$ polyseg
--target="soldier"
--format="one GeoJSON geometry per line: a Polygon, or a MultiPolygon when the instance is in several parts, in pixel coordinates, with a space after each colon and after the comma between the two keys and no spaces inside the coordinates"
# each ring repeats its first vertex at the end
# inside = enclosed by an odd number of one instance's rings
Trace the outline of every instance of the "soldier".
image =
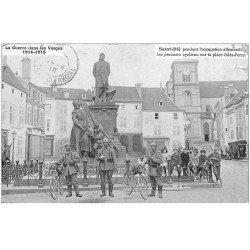
{"type": "Polygon", "coordinates": [[[100,197],[106,196],[105,176],[107,176],[109,189],[109,195],[110,197],[114,197],[113,192],[112,194],[113,189],[112,176],[114,169],[115,167],[116,169],[116,155],[114,149],[109,146],[109,140],[106,138],[104,138],[103,141],[103,145],[101,149],[100,148],[97,155],[97,159],[100,163],[99,164],[99,170],[101,182],[101,189],[102,193],[101,193],[100,197]]]}
{"type": "Polygon", "coordinates": [[[149,168],[149,173],[152,190],[150,194],[149,193],[149,197],[153,197],[155,196],[156,186],[158,183],[158,197],[161,198],[162,198],[162,192],[163,186],[161,178],[162,172],[162,166],[160,165],[162,162],[162,156],[160,152],[155,149],[157,149],[157,145],[156,143],[152,143],[151,146],[151,150],[146,156],[146,161],[148,162],[149,168]]]}
{"type": "Polygon", "coordinates": [[[65,148],[66,152],[59,157],[58,163],[64,163],[63,175],[65,176],[66,181],[68,189],[68,194],[65,196],[68,197],[72,196],[72,183],[75,190],[76,196],[78,197],[82,197],[82,196],[79,191],[78,187],[77,176],[77,168],[76,163],[79,162],[80,158],[77,152],[71,150],[71,146],[70,143],[66,143],[65,146],[65,148]]]}

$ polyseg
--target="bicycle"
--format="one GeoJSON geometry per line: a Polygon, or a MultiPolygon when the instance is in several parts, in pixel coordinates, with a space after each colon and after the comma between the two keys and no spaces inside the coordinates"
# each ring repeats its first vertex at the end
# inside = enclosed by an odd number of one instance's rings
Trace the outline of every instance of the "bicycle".
{"type": "Polygon", "coordinates": [[[140,165],[134,164],[133,163],[132,168],[130,171],[125,172],[124,177],[123,183],[123,187],[125,194],[130,195],[137,186],[141,197],[145,200],[147,200],[148,196],[148,187],[147,180],[145,176],[145,172],[144,165],[140,165]]]}
{"type": "Polygon", "coordinates": [[[201,183],[202,180],[203,181],[209,181],[209,168],[207,163],[205,163],[202,167],[202,168],[198,175],[197,176],[201,183]]]}
{"type": "Polygon", "coordinates": [[[51,164],[51,170],[52,172],[50,182],[50,192],[51,196],[54,200],[58,199],[59,195],[63,195],[64,191],[63,188],[64,182],[63,184],[62,173],[63,166],[62,165],[58,166],[55,164],[51,164]]]}

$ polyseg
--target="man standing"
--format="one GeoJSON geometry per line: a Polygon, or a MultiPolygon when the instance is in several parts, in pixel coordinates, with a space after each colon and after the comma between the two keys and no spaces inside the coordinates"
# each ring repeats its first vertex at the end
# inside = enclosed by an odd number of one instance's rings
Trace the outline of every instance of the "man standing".
{"type": "Polygon", "coordinates": [[[208,156],[208,159],[212,162],[213,172],[216,178],[216,184],[220,184],[221,182],[220,174],[221,162],[221,156],[219,152],[220,150],[217,148],[215,148],[213,153],[208,156]]]}
{"type": "Polygon", "coordinates": [[[163,186],[161,178],[162,174],[162,166],[160,165],[162,162],[162,156],[160,152],[160,151],[155,150],[157,149],[157,144],[155,143],[151,143],[151,148],[150,152],[146,155],[146,162],[148,163],[149,167],[149,174],[152,190],[150,194],[149,193],[149,197],[155,197],[156,185],[158,185],[158,197],[161,198],[162,198],[162,192],[163,186]]]}
{"type": "Polygon", "coordinates": [[[65,196],[68,197],[72,196],[72,185],[73,185],[77,197],[82,197],[82,196],[79,191],[78,187],[77,176],[77,168],[76,163],[79,162],[80,158],[77,152],[71,150],[71,146],[70,143],[66,143],[65,146],[65,148],[66,152],[62,155],[60,157],[58,161],[58,163],[62,163],[64,164],[63,175],[65,176],[66,182],[68,189],[68,194],[65,196]]]}
{"type": "Polygon", "coordinates": [[[173,155],[171,157],[170,168],[171,166],[171,174],[170,178],[171,177],[174,169],[175,166],[177,169],[178,174],[179,182],[181,181],[181,177],[182,167],[181,168],[182,162],[181,157],[178,151],[178,149],[174,149],[173,151],[174,151],[173,155]]]}
{"type": "Polygon", "coordinates": [[[105,102],[106,100],[106,94],[109,87],[108,80],[108,78],[110,74],[110,64],[103,59],[105,59],[105,55],[104,53],[100,53],[99,57],[99,61],[94,64],[93,70],[93,74],[96,80],[95,85],[95,100],[105,102]]]}
{"type": "Polygon", "coordinates": [[[190,158],[189,160],[189,154],[186,148],[184,148],[182,154],[181,152],[181,157],[183,169],[183,175],[186,176],[187,176],[187,171],[190,158]]]}
{"type": "Polygon", "coordinates": [[[113,187],[112,178],[113,172],[116,167],[116,155],[114,149],[109,146],[109,139],[105,138],[103,140],[103,145],[101,149],[100,148],[97,155],[97,159],[100,163],[99,164],[99,170],[101,182],[101,189],[102,193],[101,193],[100,197],[106,196],[106,189],[105,180],[105,176],[107,176],[109,189],[109,195],[110,197],[114,197],[113,192],[113,187]]]}

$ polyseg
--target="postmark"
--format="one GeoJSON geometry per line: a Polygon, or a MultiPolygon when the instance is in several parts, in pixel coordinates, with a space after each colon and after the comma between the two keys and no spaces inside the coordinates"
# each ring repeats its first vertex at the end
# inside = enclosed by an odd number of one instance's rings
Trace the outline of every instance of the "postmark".
{"type": "Polygon", "coordinates": [[[42,55],[38,56],[34,61],[34,71],[42,82],[50,86],[53,85],[59,86],[64,85],[71,81],[75,76],[78,70],[79,62],[77,54],[71,46],[67,44],[58,44],[60,45],[52,44],[44,44],[41,46],[46,48],[44,49],[50,53],[46,53],[46,56],[42,55]]]}

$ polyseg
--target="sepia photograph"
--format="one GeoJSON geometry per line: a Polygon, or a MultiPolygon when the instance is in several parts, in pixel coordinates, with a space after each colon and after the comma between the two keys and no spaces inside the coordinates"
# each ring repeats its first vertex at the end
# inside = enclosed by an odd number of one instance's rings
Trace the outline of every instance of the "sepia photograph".
{"type": "Polygon", "coordinates": [[[100,43],[38,43],[27,43],[21,44],[1,43],[1,203],[249,203],[249,44],[243,43],[212,44],[100,43]]]}

